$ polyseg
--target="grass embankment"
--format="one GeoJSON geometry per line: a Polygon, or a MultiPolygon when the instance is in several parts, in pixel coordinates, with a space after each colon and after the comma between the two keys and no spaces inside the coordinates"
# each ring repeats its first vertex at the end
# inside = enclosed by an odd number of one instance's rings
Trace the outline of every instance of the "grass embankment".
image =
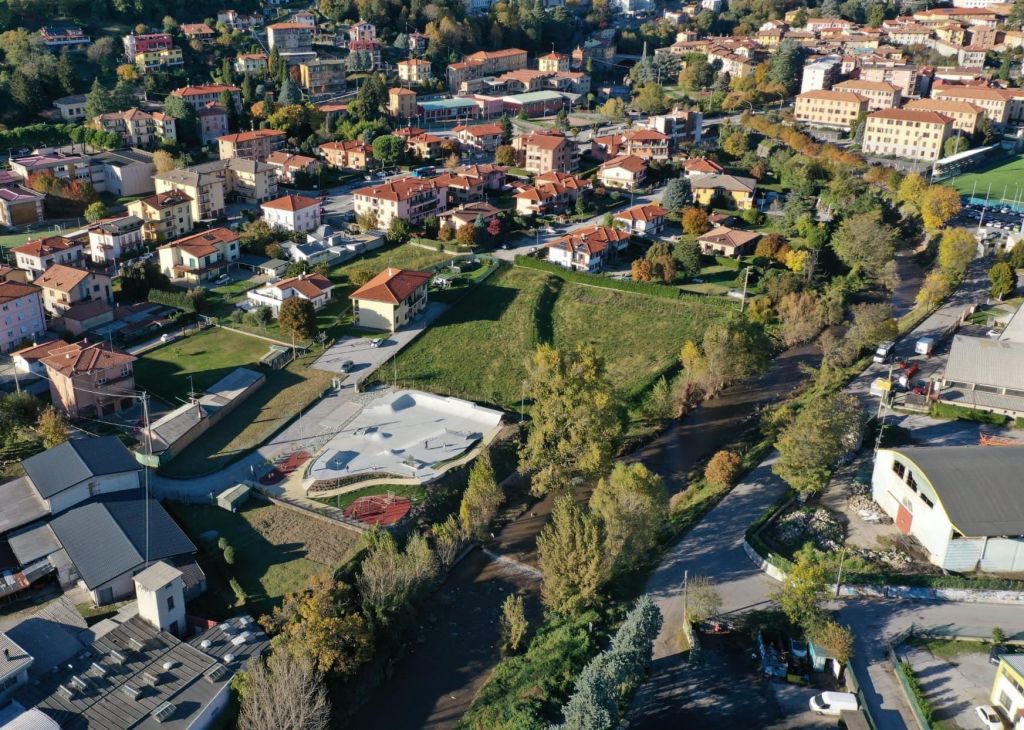
{"type": "Polygon", "coordinates": [[[420,504],[426,497],[426,487],[422,485],[388,484],[381,484],[367,487],[331,497],[315,498],[315,501],[340,509],[344,509],[360,498],[368,496],[391,494],[396,496],[408,498],[412,504],[420,504]]]}
{"type": "Polygon", "coordinates": [[[199,599],[204,615],[219,618],[243,606],[254,616],[266,615],[288,593],[305,588],[313,576],[339,567],[356,555],[361,548],[360,535],[328,522],[284,507],[252,501],[235,514],[213,506],[169,503],[169,510],[200,550],[199,561],[208,579],[208,593],[199,599]],[[225,538],[234,551],[234,564],[228,566],[218,545],[218,538],[225,538]]]}

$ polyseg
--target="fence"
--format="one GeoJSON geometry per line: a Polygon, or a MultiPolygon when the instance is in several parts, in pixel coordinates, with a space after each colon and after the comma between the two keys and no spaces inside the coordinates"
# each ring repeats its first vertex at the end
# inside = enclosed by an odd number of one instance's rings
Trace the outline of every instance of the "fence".
{"type": "Polygon", "coordinates": [[[852,663],[847,668],[845,675],[847,690],[856,695],[861,710],[872,730],[878,730],[877,724],[870,712],[868,703],[855,669],[852,663]]]}
{"type": "Polygon", "coordinates": [[[916,720],[922,730],[930,730],[932,726],[930,719],[931,711],[921,689],[913,675],[912,670],[908,662],[899,659],[892,642],[888,644],[888,655],[894,671],[916,720]]]}

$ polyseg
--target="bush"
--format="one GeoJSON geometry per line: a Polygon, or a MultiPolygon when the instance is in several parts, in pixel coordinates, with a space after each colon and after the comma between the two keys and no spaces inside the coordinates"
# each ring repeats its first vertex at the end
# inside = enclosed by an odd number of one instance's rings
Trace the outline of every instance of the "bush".
{"type": "Polygon", "coordinates": [[[222,551],[226,549],[230,544],[226,537],[219,537],[217,544],[218,548],[222,551]]]}
{"type": "Polygon", "coordinates": [[[223,549],[223,556],[225,563],[229,566],[233,566],[235,563],[235,553],[234,548],[230,545],[229,545],[223,549]]]}
{"type": "Polygon", "coordinates": [[[969,421],[998,426],[1007,426],[1011,419],[1005,415],[940,402],[932,404],[930,414],[934,417],[969,421]]]}
{"type": "Polygon", "coordinates": [[[178,309],[187,312],[197,312],[196,308],[197,300],[190,297],[188,292],[183,290],[173,291],[167,291],[159,289],[151,289],[148,294],[147,299],[150,302],[178,309]]]}
{"type": "Polygon", "coordinates": [[[906,660],[898,662],[898,669],[910,691],[913,699],[923,717],[930,722],[934,711],[930,701],[927,699],[919,681],[914,674],[911,664],[906,660]]]}
{"type": "Polygon", "coordinates": [[[740,469],[741,459],[739,455],[727,450],[721,450],[714,455],[705,468],[704,476],[707,481],[718,486],[728,486],[733,483],[740,469]]]}
{"type": "Polygon", "coordinates": [[[229,578],[229,584],[236,598],[236,607],[244,605],[248,601],[248,596],[236,578],[229,578]]]}

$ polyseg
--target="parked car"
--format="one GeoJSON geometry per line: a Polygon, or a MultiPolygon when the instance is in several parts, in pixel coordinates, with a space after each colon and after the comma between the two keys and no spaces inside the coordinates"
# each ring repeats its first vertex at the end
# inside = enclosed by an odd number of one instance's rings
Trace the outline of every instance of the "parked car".
{"type": "Polygon", "coordinates": [[[376,348],[381,346],[385,343],[383,338],[374,338],[369,341],[370,347],[376,348]]]}
{"type": "Polygon", "coordinates": [[[1005,726],[1001,717],[992,706],[987,705],[976,706],[975,710],[982,724],[982,726],[991,730],[1002,730],[1005,726]]]}
{"type": "Polygon", "coordinates": [[[989,653],[989,662],[994,665],[998,665],[1000,663],[1000,659],[1005,655],[1017,653],[1015,647],[1002,644],[994,645],[989,653]]]}
{"type": "Polygon", "coordinates": [[[349,373],[354,366],[353,361],[349,360],[341,362],[340,369],[342,373],[349,373]]]}

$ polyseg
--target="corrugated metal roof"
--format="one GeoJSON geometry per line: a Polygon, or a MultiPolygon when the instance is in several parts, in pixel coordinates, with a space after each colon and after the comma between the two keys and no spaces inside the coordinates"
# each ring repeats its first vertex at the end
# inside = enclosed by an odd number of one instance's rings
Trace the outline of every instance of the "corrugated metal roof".
{"type": "Polygon", "coordinates": [[[94,476],[140,470],[139,465],[121,441],[116,436],[103,436],[93,438],[73,439],[22,461],[25,470],[39,494],[46,499],[94,476]]]}
{"type": "Polygon", "coordinates": [[[981,385],[1024,391],[1024,344],[1010,341],[955,335],[945,370],[944,380],[954,382],[981,385]]]}

